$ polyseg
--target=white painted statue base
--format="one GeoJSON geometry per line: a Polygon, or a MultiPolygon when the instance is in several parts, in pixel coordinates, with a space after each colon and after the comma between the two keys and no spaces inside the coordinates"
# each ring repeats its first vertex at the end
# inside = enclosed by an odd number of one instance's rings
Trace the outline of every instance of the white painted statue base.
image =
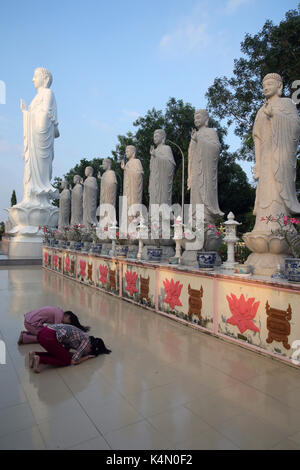
{"type": "Polygon", "coordinates": [[[42,245],[43,241],[41,237],[37,235],[35,236],[26,236],[19,235],[11,237],[8,244],[8,257],[18,259],[42,259],[42,245]]]}

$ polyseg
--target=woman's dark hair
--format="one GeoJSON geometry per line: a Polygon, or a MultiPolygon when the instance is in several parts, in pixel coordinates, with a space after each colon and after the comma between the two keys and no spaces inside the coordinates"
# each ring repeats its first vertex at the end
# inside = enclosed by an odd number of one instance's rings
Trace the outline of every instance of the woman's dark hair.
{"type": "Polygon", "coordinates": [[[92,336],[89,337],[91,346],[91,350],[90,354],[94,356],[97,356],[101,354],[110,354],[111,352],[111,350],[107,349],[102,339],[100,338],[96,338],[92,336]]]}
{"type": "Polygon", "coordinates": [[[82,326],[79,321],[78,317],[71,311],[66,311],[65,310],[64,315],[68,315],[70,318],[70,324],[76,327],[85,332],[87,332],[91,329],[90,328],[89,326],[82,326]]]}

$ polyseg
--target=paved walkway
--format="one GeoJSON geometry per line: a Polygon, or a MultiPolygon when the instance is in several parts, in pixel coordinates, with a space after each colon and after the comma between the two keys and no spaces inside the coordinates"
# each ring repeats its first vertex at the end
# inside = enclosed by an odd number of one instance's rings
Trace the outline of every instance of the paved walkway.
{"type": "Polygon", "coordinates": [[[300,449],[300,371],[209,336],[123,301],[68,280],[38,267],[0,268],[0,339],[5,341],[7,352],[7,365],[0,365],[0,449],[224,449],[300,449]],[[27,356],[32,346],[16,346],[25,312],[43,305],[57,305],[78,313],[83,324],[91,325],[94,336],[100,335],[113,351],[111,355],[90,360],[80,365],[61,369],[45,368],[39,376],[29,370],[27,356]]]}

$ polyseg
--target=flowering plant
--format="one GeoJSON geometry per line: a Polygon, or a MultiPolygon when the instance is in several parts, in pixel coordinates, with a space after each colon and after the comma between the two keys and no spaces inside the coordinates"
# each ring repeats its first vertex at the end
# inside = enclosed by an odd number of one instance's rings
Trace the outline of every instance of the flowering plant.
{"type": "Polygon", "coordinates": [[[74,225],[70,227],[68,227],[67,235],[67,239],[70,241],[80,242],[82,237],[81,228],[81,226],[79,225],[74,225]]]}
{"type": "Polygon", "coordinates": [[[300,258],[300,233],[299,235],[300,227],[300,220],[296,218],[287,216],[289,215],[280,214],[279,216],[275,217],[271,215],[265,217],[261,217],[260,221],[265,221],[267,224],[275,221],[278,225],[278,229],[274,230],[271,230],[272,233],[281,237],[285,240],[290,250],[291,254],[294,258],[300,258]]]}
{"type": "Polygon", "coordinates": [[[66,230],[55,230],[54,233],[54,238],[57,240],[67,240],[67,234],[66,230]]]}
{"type": "Polygon", "coordinates": [[[204,239],[206,239],[209,232],[211,235],[212,233],[218,237],[220,237],[224,234],[220,232],[222,232],[223,228],[221,227],[220,229],[216,227],[216,225],[205,223],[203,228],[197,228],[197,226],[194,230],[193,228],[187,227],[184,232],[184,236],[185,238],[193,236],[197,238],[201,238],[202,237],[204,232],[204,239]]]}
{"type": "Polygon", "coordinates": [[[42,230],[43,231],[43,235],[44,241],[49,241],[51,237],[52,239],[53,237],[53,231],[48,225],[46,226],[39,227],[41,231],[42,230]]]}
{"type": "Polygon", "coordinates": [[[96,228],[95,226],[91,226],[89,230],[89,233],[94,244],[98,245],[102,243],[101,242],[100,238],[99,238],[97,233],[96,228]]]}

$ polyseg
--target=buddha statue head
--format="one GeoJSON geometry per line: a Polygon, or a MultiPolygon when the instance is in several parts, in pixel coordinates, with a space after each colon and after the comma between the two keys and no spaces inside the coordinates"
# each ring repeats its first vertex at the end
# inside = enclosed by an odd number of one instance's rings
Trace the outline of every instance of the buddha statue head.
{"type": "Polygon", "coordinates": [[[194,115],[194,121],[195,125],[198,129],[204,126],[208,127],[209,115],[206,109],[200,109],[196,111],[194,115]]]}
{"type": "Polygon", "coordinates": [[[63,190],[68,189],[69,185],[67,181],[65,180],[61,182],[60,186],[62,189],[63,190]]]}
{"type": "Polygon", "coordinates": [[[53,79],[51,72],[47,69],[42,67],[38,67],[40,68],[35,69],[34,74],[32,81],[35,88],[37,90],[41,88],[50,88],[52,83],[53,79]]]}
{"type": "Polygon", "coordinates": [[[129,160],[133,158],[135,158],[136,152],[136,147],[132,145],[128,145],[125,152],[128,159],[129,160]]]}
{"type": "Polygon", "coordinates": [[[92,177],[93,175],[94,170],[93,169],[91,166],[89,166],[85,168],[85,176],[88,177],[92,177]]]}
{"type": "Polygon", "coordinates": [[[276,73],[268,73],[263,79],[263,91],[266,98],[266,99],[270,99],[274,96],[280,96],[282,95],[283,85],[282,79],[280,75],[276,73]]]}
{"type": "Polygon", "coordinates": [[[154,144],[157,145],[161,144],[165,144],[166,140],[166,134],[164,130],[162,129],[156,129],[154,133],[154,144]]]}
{"type": "Polygon", "coordinates": [[[102,167],[105,171],[107,170],[111,170],[112,162],[110,158],[107,158],[103,160],[102,167]]]}
{"type": "Polygon", "coordinates": [[[81,176],[79,175],[75,175],[73,179],[73,182],[76,186],[76,184],[80,184],[81,182],[81,176]]]}

